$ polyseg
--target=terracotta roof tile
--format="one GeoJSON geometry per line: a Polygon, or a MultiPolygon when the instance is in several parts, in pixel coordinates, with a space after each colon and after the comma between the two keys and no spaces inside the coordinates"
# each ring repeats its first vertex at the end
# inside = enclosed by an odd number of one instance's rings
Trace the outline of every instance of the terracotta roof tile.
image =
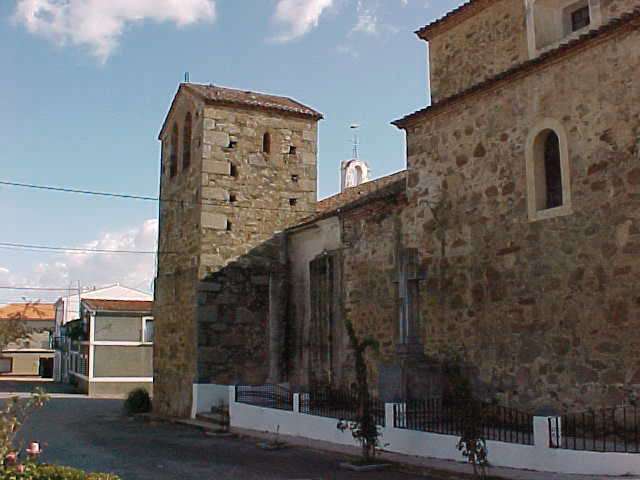
{"type": "Polygon", "coordinates": [[[312,117],[318,119],[323,118],[322,114],[299,102],[287,97],[278,96],[211,85],[205,85],[188,83],[183,85],[184,87],[198,95],[208,102],[215,103],[239,105],[264,108],[292,113],[312,117]]]}
{"type": "Polygon", "coordinates": [[[292,226],[289,230],[293,230],[302,226],[308,225],[319,220],[333,216],[339,211],[354,209],[380,199],[405,193],[406,187],[405,183],[407,171],[404,170],[348,189],[346,191],[320,201],[317,206],[318,212],[304,219],[296,225],[292,226]]]}
{"type": "Polygon", "coordinates": [[[55,321],[55,308],[54,304],[21,304],[10,304],[4,307],[0,308],[0,320],[6,320],[19,318],[22,320],[30,320],[55,321]]]}
{"type": "Polygon", "coordinates": [[[389,184],[406,178],[406,169],[399,172],[376,179],[362,184],[356,187],[351,187],[340,193],[321,200],[317,203],[317,207],[318,213],[323,213],[327,211],[334,210],[384,187],[389,184]]]}
{"type": "Polygon", "coordinates": [[[412,113],[391,123],[399,128],[404,128],[412,121],[443,109],[452,104],[475,93],[488,90],[502,83],[507,82],[525,75],[533,70],[584,46],[595,40],[613,33],[629,25],[637,29],[640,25],[640,7],[611,21],[597,29],[592,30],[570,41],[563,43],[556,48],[542,54],[537,57],[517,65],[495,76],[485,80],[461,92],[446,98],[437,103],[412,113]]]}
{"type": "Polygon", "coordinates": [[[140,312],[142,313],[151,312],[153,307],[153,301],[119,300],[83,299],[83,303],[89,308],[95,311],[120,312],[140,312]]]}

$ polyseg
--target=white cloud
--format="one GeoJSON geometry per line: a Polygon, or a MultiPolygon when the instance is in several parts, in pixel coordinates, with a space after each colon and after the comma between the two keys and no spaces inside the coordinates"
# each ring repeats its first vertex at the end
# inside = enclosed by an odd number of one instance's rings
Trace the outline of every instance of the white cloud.
{"type": "Polygon", "coordinates": [[[104,62],[111,55],[127,25],[148,20],[159,22],[172,22],[179,26],[185,26],[201,21],[213,21],[216,15],[215,0],[18,0],[14,19],[25,26],[29,32],[47,37],[62,45],[69,43],[76,45],[88,46],[93,54],[104,62]]]}
{"type": "Polygon", "coordinates": [[[376,13],[374,9],[365,6],[363,0],[358,0],[357,7],[357,21],[355,26],[353,27],[352,32],[356,32],[372,34],[376,34],[378,31],[378,21],[376,13]]]}
{"type": "MultiPolygon", "coordinates": [[[[7,269],[0,267],[0,280],[5,285],[35,287],[51,287],[55,288],[71,286],[76,287],[79,280],[81,287],[101,286],[118,283],[146,291],[150,290],[155,271],[155,255],[96,253],[88,252],[86,253],[63,253],[34,264],[21,272],[11,272],[7,269]]],[[[156,251],[158,224],[156,219],[146,220],[142,225],[121,232],[106,232],[97,239],[78,246],[78,248],[113,250],[144,251],[156,251]]],[[[27,292],[24,299],[50,301],[61,293],[41,293],[37,292],[27,292]]],[[[12,298],[16,300],[19,294],[14,294],[12,298]]]]}
{"type": "Polygon", "coordinates": [[[286,42],[302,36],[318,26],[321,15],[330,7],[334,4],[334,0],[278,0],[274,17],[275,21],[283,27],[283,32],[275,38],[277,41],[286,42]]]}

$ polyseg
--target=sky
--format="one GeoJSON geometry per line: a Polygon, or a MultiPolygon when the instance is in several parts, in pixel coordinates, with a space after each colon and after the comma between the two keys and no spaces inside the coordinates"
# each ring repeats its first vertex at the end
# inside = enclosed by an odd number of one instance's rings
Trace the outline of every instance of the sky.
{"type": "MultiPolygon", "coordinates": [[[[369,163],[374,178],[405,168],[405,135],[389,123],[428,104],[427,46],[412,33],[464,2],[458,0],[4,0],[0,1],[0,180],[152,196],[158,195],[160,150],[157,135],[171,101],[187,70],[191,81],[290,96],[324,113],[319,136],[319,198],[338,192],[340,161],[351,157],[351,123],[360,123],[360,156],[369,163]]],[[[0,186],[0,243],[144,251],[154,251],[157,238],[157,203],[94,197],[0,186]]],[[[57,288],[99,286],[118,283],[150,292],[154,273],[154,255],[142,255],[28,251],[0,246],[0,285],[57,288]]],[[[15,301],[52,301],[61,293],[0,290],[0,304],[15,301]]]]}

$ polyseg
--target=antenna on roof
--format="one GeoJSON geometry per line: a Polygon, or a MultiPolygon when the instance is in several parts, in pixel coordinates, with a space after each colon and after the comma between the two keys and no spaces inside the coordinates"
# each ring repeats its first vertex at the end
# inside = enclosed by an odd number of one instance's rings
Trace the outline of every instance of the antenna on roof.
{"type": "Polygon", "coordinates": [[[189,83],[190,81],[190,74],[187,70],[184,75],[184,81],[185,83],[189,83]]]}
{"type": "Polygon", "coordinates": [[[350,125],[350,130],[351,128],[354,132],[353,139],[353,159],[358,159],[358,150],[359,144],[358,129],[360,128],[360,124],[354,123],[350,125]]]}

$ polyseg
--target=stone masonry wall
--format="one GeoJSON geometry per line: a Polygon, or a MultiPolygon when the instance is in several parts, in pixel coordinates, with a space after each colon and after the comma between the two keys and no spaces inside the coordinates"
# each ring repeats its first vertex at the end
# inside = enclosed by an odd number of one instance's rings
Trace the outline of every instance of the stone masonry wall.
{"type": "Polygon", "coordinates": [[[274,233],[315,212],[316,182],[317,122],[311,119],[265,111],[213,106],[205,109],[202,190],[203,201],[215,204],[202,206],[202,248],[200,260],[200,277],[215,271],[273,237],[274,233]],[[271,133],[271,154],[261,153],[264,132],[271,133]],[[291,146],[295,148],[295,154],[289,154],[291,146]],[[231,142],[236,142],[230,149],[231,142]]]}
{"type": "MultiPolygon", "coordinates": [[[[264,110],[210,106],[205,109],[202,199],[215,205],[203,205],[201,247],[198,276],[200,280],[198,299],[198,377],[200,382],[223,383],[232,382],[257,383],[265,382],[269,373],[270,328],[282,328],[269,323],[269,281],[282,281],[272,276],[283,268],[280,249],[282,245],[276,234],[315,212],[316,188],[317,121],[310,118],[264,110]],[[263,153],[263,137],[266,131],[271,135],[271,154],[263,153]]],[[[281,321],[287,322],[283,313],[281,321]]]]}
{"type": "Polygon", "coordinates": [[[419,250],[421,261],[430,266],[422,312],[423,331],[426,353],[443,358],[452,350],[466,352],[467,360],[478,368],[478,380],[491,386],[501,402],[529,409],[548,404],[569,410],[616,405],[640,390],[640,295],[637,287],[640,276],[640,82],[640,33],[636,24],[634,32],[624,32],[512,82],[432,114],[407,127],[409,201],[413,207],[404,212],[404,243],[419,250]],[[561,121],[568,138],[573,212],[565,216],[532,222],[528,221],[524,149],[529,132],[544,117],[561,121]],[[428,206],[439,207],[437,222],[428,206]]]}
{"type": "Polygon", "coordinates": [[[501,0],[429,41],[431,99],[434,103],[466,89],[511,67],[528,59],[527,41],[524,0],[501,0]]]}
{"type": "MultiPolygon", "coordinates": [[[[392,362],[395,357],[398,332],[398,269],[397,260],[401,239],[400,213],[405,205],[404,196],[399,194],[376,201],[343,214],[342,218],[344,247],[343,256],[344,316],[351,321],[360,339],[371,336],[378,340],[380,348],[377,354],[369,353],[368,360],[371,387],[375,388],[380,363],[392,362]]],[[[353,355],[348,355],[346,361],[351,363],[342,369],[348,377],[338,382],[349,385],[354,379],[353,355]]]]}
{"type": "Polygon", "coordinates": [[[603,17],[604,22],[612,18],[620,17],[624,13],[631,11],[632,9],[640,7],[640,0],[601,0],[601,9],[603,17]]]}
{"type": "Polygon", "coordinates": [[[181,91],[176,100],[162,138],[162,155],[161,198],[168,200],[160,204],[159,218],[158,269],[155,287],[154,315],[155,321],[154,364],[154,407],[158,413],[171,416],[186,416],[190,413],[192,385],[196,368],[196,335],[195,286],[197,278],[197,263],[200,246],[199,226],[200,222],[199,189],[201,181],[202,155],[202,131],[204,112],[203,105],[187,93],[181,91]],[[187,112],[191,112],[193,121],[191,165],[188,170],[183,170],[183,127],[187,112]],[[174,122],[179,126],[178,159],[179,166],[177,175],[171,179],[169,164],[171,134],[174,122]]]}

